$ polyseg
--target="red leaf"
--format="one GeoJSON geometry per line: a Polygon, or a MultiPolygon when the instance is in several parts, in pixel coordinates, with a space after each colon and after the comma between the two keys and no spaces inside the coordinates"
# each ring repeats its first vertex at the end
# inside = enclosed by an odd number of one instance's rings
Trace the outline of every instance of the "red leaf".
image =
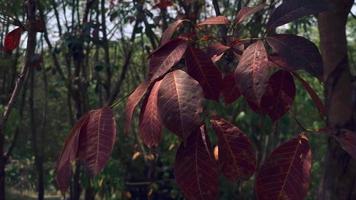
{"type": "Polygon", "coordinates": [[[200,116],[202,111],[203,93],[202,89],[198,82],[192,78],[182,70],[177,70],[167,74],[162,81],[161,86],[158,92],[158,107],[161,119],[166,128],[184,139],[188,138],[188,136],[200,126],[202,122],[200,116]]]}
{"type": "Polygon", "coordinates": [[[320,115],[323,117],[327,116],[326,115],[326,109],[322,101],[311,86],[303,79],[296,73],[293,73],[294,76],[301,82],[304,89],[306,90],[313,101],[315,105],[319,111],[320,115]]]}
{"type": "Polygon", "coordinates": [[[343,129],[342,131],[335,136],[336,140],[340,143],[341,147],[355,160],[356,160],[356,133],[349,130],[343,129]]]}
{"type": "Polygon", "coordinates": [[[224,16],[215,16],[217,17],[212,17],[208,18],[201,22],[197,24],[197,26],[210,25],[226,25],[230,23],[228,19],[224,16]]]}
{"type": "Polygon", "coordinates": [[[84,161],[89,172],[93,175],[97,175],[104,167],[109,159],[112,152],[115,141],[116,135],[116,125],[112,110],[108,107],[104,107],[99,109],[93,110],[89,112],[90,117],[88,123],[84,132],[80,136],[79,140],[80,144],[79,149],[79,158],[84,161]]]}
{"type": "Polygon", "coordinates": [[[89,114],[87,113],[81,117],[72,129],[66,141],[59,158],[58,159],[56,165],[56,181],[58,186],[62,193],[65,193],[69,185],[71,174],[72,176],[72,166],[71,168],[72,162],[74,162],[77,158],[79,141],[79,137],[81,132],[85,131],[85,129],[89,120],[89,114]]]}
{"type": "Polygon", "coordinates": [[[175,65],[180,61],[184,54],[187,48],[188,44],[186,41],[178,38],[168,42],[152,54],[151,57],[149,64],[149,77],[151,77],[151,80],[155,80],[161,77],[166,73],[175,65]]]}
{"type": "Polygon", "coordinates": [[[161,9],[166,9],[168,7],[173,5],[172,1],[170,0],[160,0],[159,3],[158,3],[153,7],[155,8],[157,7],[161,9]]]}
{"type": "Polygon", "coordinates": [[[209,57],[214,63],[220,60],[226,51],[230,49],[230,47],[228,46],[226,46],[220,43],[216,43],[206,48],[208,57],[209,57]]]}
{"type": "Polygon", "coordinates": [[[4,42],[4,49],[6,52],[10,52],[17,48],[19,46],[21,35],[23,31],[20,27],[19,27],[6,34],[4,42]]]}
{"type": "Polygon", "coordinates": [[[230,104],[237,100],[241,95],[240,91],[236,83],[235,78],[233,73],[226,75],[223,80],[222,92],[223,98],[224,96],[224,101],[226,104],[230,104]]]}
{"type": "Polygon", "coordinates": [[[150,85],[148,82],[143,82],[131,93],[127,100],[127,102],[125,108],[125,121],[124,126],[125,126],[124,131],[127,135],[128,134],[131,128],[131,123],[133,114],[136,107],[142,98],[146,93],[150,85]]]}
{"type": "Polygon", "coordinates": [[[190,21],[186,19],[179,19],[169,25],[167,29],[163,32],[160,44],[160,46],[162,46],[168,42],[169,42],[169,41],[173,35],[174,33],[181,24],[185,21],[190,21]]]}
{"type": "Polygon", "coordinates": [[[188,47],[185,59],[188,70],[188,74],[198,81],[202,87],[206,98],[218,101],[219,98],[222,81],[221,73],[214,64],[211,60],[202,50],[192,47],[188,47]]]}
{"type": "Polygon", "coordinates": [[[328,9],[328,4],[325,2],[321,0],[284,0],[282,4],[274,10],[267,24],[267,25],[269,29],[273,29],[277,27],[285,24],[304,16],[315,14],[322,12],[328,9]]]}
{"type": "Polygon", "coordinates": [[[255,13],[263,9],[263,8],[267,5],[263,3],[263,4],[258,5],[254,7],[245,7],[241,8],[241,9],[236,16],[235,22],[239,24],[239,23],[243,22],[246,18],[255,13]]]}
{"type": "Polygon", "coordinates": [[[261,106],[265,113],[269,115],[274,122],[279,119],[287,112],[288,112],[292,105],[296,92],[295,84],[293,77],[290,73],[286,71],[280,70],[275,73],[270,77],[268,87],[265,94],[263,96],[261,102],[261,106]]]}
{"type": "Polygon", "coordinates": [[[311,152],[309,142],[305,135],[302,134],[297,137],[286,142],[275,149],[262,166],[256,178],[256,192],[258,199],[262,200],[279,199],[302,200],[306,197],[309,184],[311,169],[311,152]]]}
{"type": "Polygon", "coordinates": [[[264,93],[267,86],[269,75],[269,69],[270,67],[268,61],[267,54],[266,50],[262,41],[257,41],[246,48],[243,54],[235,71],[235,75],[236,81],[242,94],[247,98],[247,100],[251,101],[258,105],[260,104],[260,101],[264,93]]]}
{"type": "Polygon", "coordinates": [[[294,35],[288,34],[278,34],[280,35],[271,36],[266,39],[268,43],[278,55],[278,57],[269,57],[277,64],[289,71],[293,71],[303,69],[317,77],[321,76],[323,72],[323,67],[322,58],[316,45],[310,41],[302,37],[294,35]]]}
{"type": "Polygon", "coordinates": [[[158,146],[162,136],[162,131],[161,122],[159,117],[157,101],[158,95],[158,91],[161,84],[161,80],[155,83],[150,93],[146,98],[141,109],[140,118],[139,129],[140,127],[140,136],[144,144],[148,146],[149,148],[158,146]]]}
{"type": "Polygon", "coordinates": [[[210,120],[213,127],[218,136],[219,158],[218,162],[223,175],[232,181],[236,181],[240,179],[245,180],[252,176],[256,169],[256,152],[253,147],[251,142],[247,136],[238,128],[232,124],[225,120],[220,118],[210,120]]]}
{"type": "Polygon", "coordinates": [[[177,184],[184,194],[185,198],[190,199],[209,200],[213,200],[217,199],[218,195],[218,171],[216,162],[212,154],[212,151],[209,140],[206,133],[205,126],[203,125],[198,129],[194,133],[190,135],[185,144],[181,144],[176,154],[176,158],[174,166],[174,172],[177,184]]]}

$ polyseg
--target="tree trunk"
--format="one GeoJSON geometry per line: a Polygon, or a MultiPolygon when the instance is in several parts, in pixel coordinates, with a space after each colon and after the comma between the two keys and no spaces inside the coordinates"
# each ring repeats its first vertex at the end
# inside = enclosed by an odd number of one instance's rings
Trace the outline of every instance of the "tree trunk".
{"type": "MultiPolygon", "coordinates": [[[[355,98],[356,93],[349,67],[347,53],[346,27],[347,17],[353,4],[353,0],[329,0],[331,6],[331,10],[320,14],[318,17],[318,22],[320,38],[320,45],[324,63],[324,76],[326,96],[325,100],[326,102],[328,122],[329,127],[337,129],[345,128],[352,130],[356,130],[356,122],[355,118],[356,106],[355,98]]],[[[356,161],[351,158],[340,146],[334,139],[329,138],[328,143],[328,148],[324,163],[325,167],[321,185],[320,185],[318,198],[322,200],[351,200],[356,199],[356,161]]]]}

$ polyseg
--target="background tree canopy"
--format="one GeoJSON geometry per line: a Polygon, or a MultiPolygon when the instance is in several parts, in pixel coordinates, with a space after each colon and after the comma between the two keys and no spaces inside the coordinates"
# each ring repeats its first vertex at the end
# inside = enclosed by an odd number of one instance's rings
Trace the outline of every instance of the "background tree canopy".
{"type": "MultiPolygon", "coordinates": [[[[63,193],[67,199],[192,199],[184,176],[176,176],[189,164],[178,166],[190,153],[184,144],[199,148],[198,142],[210,147],[202,138],[188,139],[192,131],[198,125],[199,135],[210,136],[212,162],[223,159],[226,143],[221,144],[221,137],[228,132],[237,135],[246,147],[232,152],[248,166],[244,178],[229,171],[229,163],[218,166],[224,173],[216,179],[218,199],[264,199],[257,190],[267,183],[254,172],[272,173],[263,164],[270,160],[270,155],[280,163],[277,148],[283,152],[291,146],[306,143],[304,132],[308,137],[313,162],[308,162],[312,171],[305,199],[356,199],[356,16],[356,6],[352,0],[308,0],[261,1],[249,0],[73,0],[14,0],[0,2],[0,142],[0,199],[63,199],[63,193]],[[263,65],[269,66],[272,62],[283,70],[264,71],[263,65]],[[259,84],[262,80],[269,84],[261,93],[259,84]],[[104,147],[99,145],[99,138],[107,140],[104,147]],[[253,64],[256,72],[246,75],[253,64]],[[96,143],[97,150],[87,145],[96,143]],[[100,162],[92,162],[95,155],[100,162]],[[176,91],[171,90],[174,82],[176,91]],[[158,130],[159,134],[151,133],[158,130]]],[[[198,151],[200,159],[210,153],[198,151]]],[[[207,170],[203,175],[208,176],[216,172],[207,170]]],[[[211,190],[212,180],[206,190],[211,190]]]]}

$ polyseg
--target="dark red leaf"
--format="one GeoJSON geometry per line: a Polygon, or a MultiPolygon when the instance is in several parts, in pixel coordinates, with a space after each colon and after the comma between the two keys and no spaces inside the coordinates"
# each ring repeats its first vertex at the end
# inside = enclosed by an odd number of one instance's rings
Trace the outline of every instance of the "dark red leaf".
{"type": "Polygon", "coordinates": [[[89,119],[85,131],[80,134],[79,143],[80,141],[79,152],[79,158],[84,161],[89,172],[93,175],[97,175],[104,167],[109,159],[112,152],[116,137],[116,123],[114,118],[113,113],[110,107],[104,107],[99,109],[93,110],[89,112],[89,119]]]}
{"type": "Polygon", "coordinates": [[[161,9],[166,9],[168,7],[173,5],[172,1],[170,0],[160,0],[159,3],[158,3],[153,7],[155,8],[157,7],[161,9]]]}
{"type": "Polygon", "coordinates": [[[21,35],[23,31],[19,26],[18,28],[17,28],[6,34],[4,42],[4,49],[6,52],[10,52],[17,48],[19,46],[21,35]]]}
{"type": "Polygon", "coordinates": [[[81,132],[85,131],[87,124],[89,120],[89,114],[87,113],[81,117],[72,129],[66,141],[59,158],[58,159],[56,165],[56,180],[58,187],[61,191],[63,194],[66,191],[69,185],[71,176],[72,174],[72,163],[76,161],[78,153],[79,143],[79,137],[81,132]]]}
{"type": "Polygon", "coordinates": [[[303,69],[315,76],[320,77],[323,71],[323,67],[322,58],[316,45],[310,41],[302,37],[294,35],[288,34],[281,34],[277,35],[271,36],[266,39],[268,43],[278,55],[280,57],[271,57],[274,62],[289,71],[293,71],[303,69]]]}
{"type": "Polygon", "coordinates": [[[243,22],[246,18],[255,13],[263,9],[263,8],[267,5],[263,3],[263,4],[258,5],[254,7],[245,7],[241,8],[241,9],[236,16],[235,22],[238,23],[239,23],[243,22]]]}
{"type": "Polygon", "coordinates": [[[230,23],[228,19],[224,16],[215,16],[217,17],[212,17],[208,18],[201,22],[197,24],[197,26],[210,25],[226,25],[230,23]]]}
{"type": "Polygon", "coordinates": [[[256,169],[256,152],[253,147],[251,142],[247,136],[238,128],[232,124],[225,120],[220,118],[210,120],[213,128],[217,134],[218,138],[218,146],[219,150],[218,159],[220,169],[225,177],[232,181],[242,180],[246,180],[252,176],[256,169]]]}
{"type": "Polygon", "coordinates": [[[127,100],[127,102],[125,108],[125,116],[124,131],[127,135],[128,134],[131,128],[131,123],[133,114],[136,107],[142,98],[146,93],[150,85],[148,82],[143,82],[131,93],[127,100]]]}
{"type": "Polygon", "coordinates": [[[356,160],[356,133],[349,130],[343,129],[345,130],[343,130],[335,136],[336,140],[340,143],[341,147],[355,160],[356,160]]]}
{"type": "Polygon", "coordinates": [[[326,115],[326,109],[322,101],[316,93],[314,89],[303,79],[296,73],[293,73],[294,76],[301,82],[304,89],[306,90],[313,101],[315,105],[319,111],[320,115],[323,117],[327,116],[326,115]]]}
{"type": "Polygon", "coordinates": [[[307,194],[310,178],[312,157],[311,159],[311,152],[309,142],[305,135],[301,134],[301,135],[282,144],[274,150],[261,167],[256,178],[256,192],[258,199],[263,200],[280,199],[299,200],[303,200],[307,194]]]}
{"type": "Polygon", "coordinates": [[[162,46],[168,42],[169,42],[169,41],[172,37],[174,33],[181,24],[185,21],[190,21],[186,19],[179,19],[169,25],[167,29],[163,32],[160,44],[160,46],[162,46]]]}
{"type": "Polygon", "coordinates": [[[161,122],[159,117],[157,101],[158,95],[158,91],[161,84],[161,80],[155,83],[151,91],[150,92],[149,96],[147,96],[143,104],[141,109],[139,126],[140,130],[140,136],[144,144],[148,146],[149,148],[153,147],[157,147],[161,139],[162,135],[162,129],[161,122]]]}
{"type": "Polygon", "coordinates": [[[149,66],[149,76],[152,80],[156,80],[156,79],[161,77],[166,73],[175,65],[180,61],[184,54],[187,48],[188,44],[185,40],[177,38],[170,41],[165,44],[152,54],[150,59],[149,66]]]}
{"type": "Polygon", "coordinates": [[[186,65],[188,69],[188,74],[198,81],[202,87],[206,98],[218,101],[219,98],[222,82],[222,77],[221,73],[214,64],[208,56],[202,50],[192,47],[188,47],[187,52],[185,57],[186,65]]]}
{"type": "Polygon", "coordinates": [[[226,46],[220,43],[216,43],[206,48],[207,54],[208,56],[214,63],[220,60],[226,51],[230,49],[230,47],[228,46],[226,46]]]}
{"type": "Polygon", "coordinates": [[[268,85],[266,92],[263,96],[261,102],[261,106],[265,113],[269,115],[273,121],[280,119],[285,113],[289,111],[293,103],[296,92],[295,84],[293,77],[290,73],[286,71],[280,70],[275,73],[270,77],[268,85]]]}
{"type": "Polygon", "coordinates": [[[231,73],[231,74],[226,75],[223,80],[222,93],[223,98],[224,96],[224,101],[226,104],[230,104],[237,100],[241,95],[240,91],[235,80],[234,74],[231,73]]]}
{"type": "Polygon", "coordinates": [[[213,200],[216,200],[218,196],[218,171],[217,164],[213,156],[212,151],[208,137],[206,133],[205,126],[203,125],[194,132],[194,133],[190,135],[186,142],[181,144],[176,154],[176,158],[174,166],[174,172],[176,181],[179,187],[182,191],[186,199],[213,200]]]}
{"type": "Polygon", "coordinates": [[[282,4],[274,10],[267,24],[267,25],[269,29],[273,29],[277,27],[285,24],[304,16],[315,14],[322,12],[328,9],[328,7],[327,3],[322,0],[284,0],[282,4]]]}
{"type": "Polygon", "coordinates": [[[270,67],[269,64],[266,50],[262,41],[257,41],[246,48],[243,54],[235,71],[235,78],[241,92],[248,100],[253,102],[258,105],[260,104],[260,101],[264,93],[268,83],[270,67]]]}
{"type": "Polygon", "coordinates": [[[161,86],[158,92],[158,107],[161,119],[166,128],[184,139],[188,138],[188,136],[200,126],[202,122],[200,115],[202,111],[203,95],[203,91],[199,83],[182,70],[177,70],[167,74],[162,81],[161,86]]]}

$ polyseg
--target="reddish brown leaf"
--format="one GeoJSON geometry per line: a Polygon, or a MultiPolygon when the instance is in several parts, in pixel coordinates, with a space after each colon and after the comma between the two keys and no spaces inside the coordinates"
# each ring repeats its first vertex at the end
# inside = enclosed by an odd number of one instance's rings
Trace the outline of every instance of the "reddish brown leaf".
{"type": "Polygon", "coordinates": [[[21,35],[23,31],[20,27],[19,27],[6,34],[4,42],[4,49],[6,52],[10,52],[17,48],[19,46],[21,35]]]}
{"type": "Polygon", "coordinates": [[[251,142],[247,136],[238,128],[232,124],[225,120],[221,118],[218,118],[210,120],[213,127],[218,137],[219,155],[219,163],[220,169],[225,177],[232,181],[242,180],[246,180],[252,176],[256,169],[256,152],[253,147],[251,142]]]}
{"type": "Polygon", "coordinates": [[[305,135],[301,134],[301,135],[282,144],[274,150],[261,167],[256,179],[256,192],[258,199],[263,200],[280,199],[299,200],[303,200],[307,193],[310,179],[311,167],[311,152],[309,142],[305,135]]]}
{"type": "Polygon", "coordinates": [[[188,70],[188,74],[198,81],[202,87],[206,98],[218,101],[222,82],[222,77],[221,73],[214,64],[211,60],[202,50],[192,47],[188,47],[185,59],[188,70]]]}
{"type": "Polygon", "coordinates": [[[89,112],[90,117],[89,118],[88,123],[84,132],[80,134],[79,143],[80,141],[79,152],[79,156],[81,160],[83,160],[87,168],[92,175],[96,175],[103,169],[110,157],[115,142],[116,136],[116,123],[114,118],[113,113],[110,107],[104,107],[99,109],[93,110],[89,112]]]}
{"type": "Polygon", "coordinates": [[[222,89],[222,96],[224,97],[224,101],[226,104],[230,104],[237,100],[241,95],[240,91],[236,83],[235,78],[233,73],[226,75],[223,80],[222,89]]]}
{"type": "Polygon", "coordinates": [[[149,96],[147,96],[143,104],[141,109],[139,126],[140,130],[140,136],[144,144],[151,148],[151,147],[155,147],[158,146],[162,136],[162,131],[161,122],[159,117],[157,101],[158,95],[158,91],[161,84],[161,80],[155,83],[151,91],[150,92],[149,96]]]}
{"type": "Polygon", "coordinates": [[[230,49],[230,47],[228,46],[226,46],[220,43],[216,43],[212,45],[208,47],[207,47],[206,51],[208,56],[214,63],[220,60],[226,51],[230,49]]]}
{"type": "Polygon", "coordinates": [[[315,76],[320,77],[323,71],[323,67],[322,58],[316,45],[310,41],[302,37],[294,35],[288,34],[278,34],[280,35],[271,36],[266,39],[268,43],[278,55],[278,57],[274,56],[270,57],[273,62],[289,71],[293,71],[303,69],[315,76]]]}
{"type": "Polygon", "coordinates": [[[323,117],[327,116],[326,115],[326,109],[322,101],[316,93],[314,89],[303,79],[296,73],[293,73],[294,76],[301,82],[303,87],[307,92],[313,101],[315,105],[319,111],[320,115],[323,117]]]}
{"type": "Polygon", "coordinates": [[[153,7],[155,8],[157,7],[161,9],[166,9],[168,7],[173,5],[173,2],[170,0],[160,0],[159,3],[158,3],[153,7]]]}
{"type": "Polygon", "coordinates": [[[217,17],[212,17],[208,18],[201,22],[197,24],[197,26],[210,25],[226,25],[230,23],[228,19],[224,16],[215,16],[217,17]]]}
{"type": "Polygon", "coordinates": [[[175,65],[180,61],[184,54],[186,50],[188,45],[187,41],[186,41],[182,39],[178,38],[170,41],[165,44],[152,54],[150,59],[149,66],[149,76],[152,80],[156,80],[156,79],[161,77],[166,73],[175,65]]]}
{"type": "Polygon", "coordinates": [[[260,104],[260,101],[266,89],[269,77],[269,68],[270,68],[267,56],[266,50],[262,41],[257,41],[246,48],[244,52],[235,71],[235,78],[241,92],[248,100],[253,102],[258,105],[260,104]]]}
{"type": "Polygon", "coordinates": [[[343,130],[335,136],[336,140],[340,143],[341,147],[355,160],[356,160],[356,133],[349,130],[343,129],[345,130],[343,130]]]}
{"type": "Polygon", "coordinates": [[[89,120],[89,114],[87,113],[81,117],[72,129],[66,141],[59,158],[58,159],[56,165],[56,181],[58,186],[62,193],[65,193],[68,187],[70,182],[70,178],[72,174],[72,166],[71,168],[72,162],[73,162],[77,159],[79,143],[79,137],[81,132],[85,131],[87,124],[89,120]]]}
{"type": "Polygon", "coordinates": [[[322,0],[284,0],[282,4],[274,10],[267,24],[267,25],[269,29],[273,29],[277,27],[285,24],[304,16],[315,14],[322,12],[328,9],[328,4],[322,0]]]}
{"type": "Polygon", "coordinates": [[[243,22],[246,18],[255,13],[263,9],[263,8],[267,5],[263,3],[263,4],[258,5],[254,7],[245,7],[241,8],[241,9],[236,16],[235,22],[238,23],[239,23],[243,22]]]}
{"type": "Polygon", "coordinates": [[[290,73],[286,71],[280,70],[275,73],[270,77],[268,85],[266,92],[263,96],[261,102],[261,106],[265,113],[269,115],[273,121],[280,119],[285,113],[289,111],[293,103],[296,92],[295,84],[293,77],[290,73]]]}
{"type": "Polygon", "coordinates": [[[179,19],[169,25],[167,29],[163,32],[160,44],[160,46],[162,46],[168,42],[169,42],[169,41],[172,37],[174,33],[181,24],[186,21],[190,21],[186,19],[179,19]]]}
{"type": "Polygon", "coordinates": [[[194,132],[194,133],[190,135],[185,144],[183,142],[180,146],[176,154],[176,158],[174,166],[174,172],[176,181],[179,187],[182,191],[184,195],[187,199],[208,200],[213,200],[217,199],[218,195],[218,173],[217,164],[213,156],[212,151],[208,137],[206,133],[205,126],[203,125],[194,132]]]}
{"type": "Polygon", "coordinates": [[[158,92],[158,108],[160,115],[162,121],[166,128],[184,139],[188,138],[188,136],[200,126],[202,122],[200,116],[202,111],[203,93],[202,89],[198,82],[189,76],[188,74],[181,70],[177,70],[167,74],[162,81],[161,86],[158,92]]]}
{"type": "Polygon", "coordinates": [[[131,128],[131,123],[133,114],[136,107],[142,98],[146,93],[148,89],[150,84],[147,82],[143,82],[135,89],[133,93],[131,93],[127,100],[127,102],[125,108],[125,116],[124,131],[127,135],[128,134],[131,128]]]}

